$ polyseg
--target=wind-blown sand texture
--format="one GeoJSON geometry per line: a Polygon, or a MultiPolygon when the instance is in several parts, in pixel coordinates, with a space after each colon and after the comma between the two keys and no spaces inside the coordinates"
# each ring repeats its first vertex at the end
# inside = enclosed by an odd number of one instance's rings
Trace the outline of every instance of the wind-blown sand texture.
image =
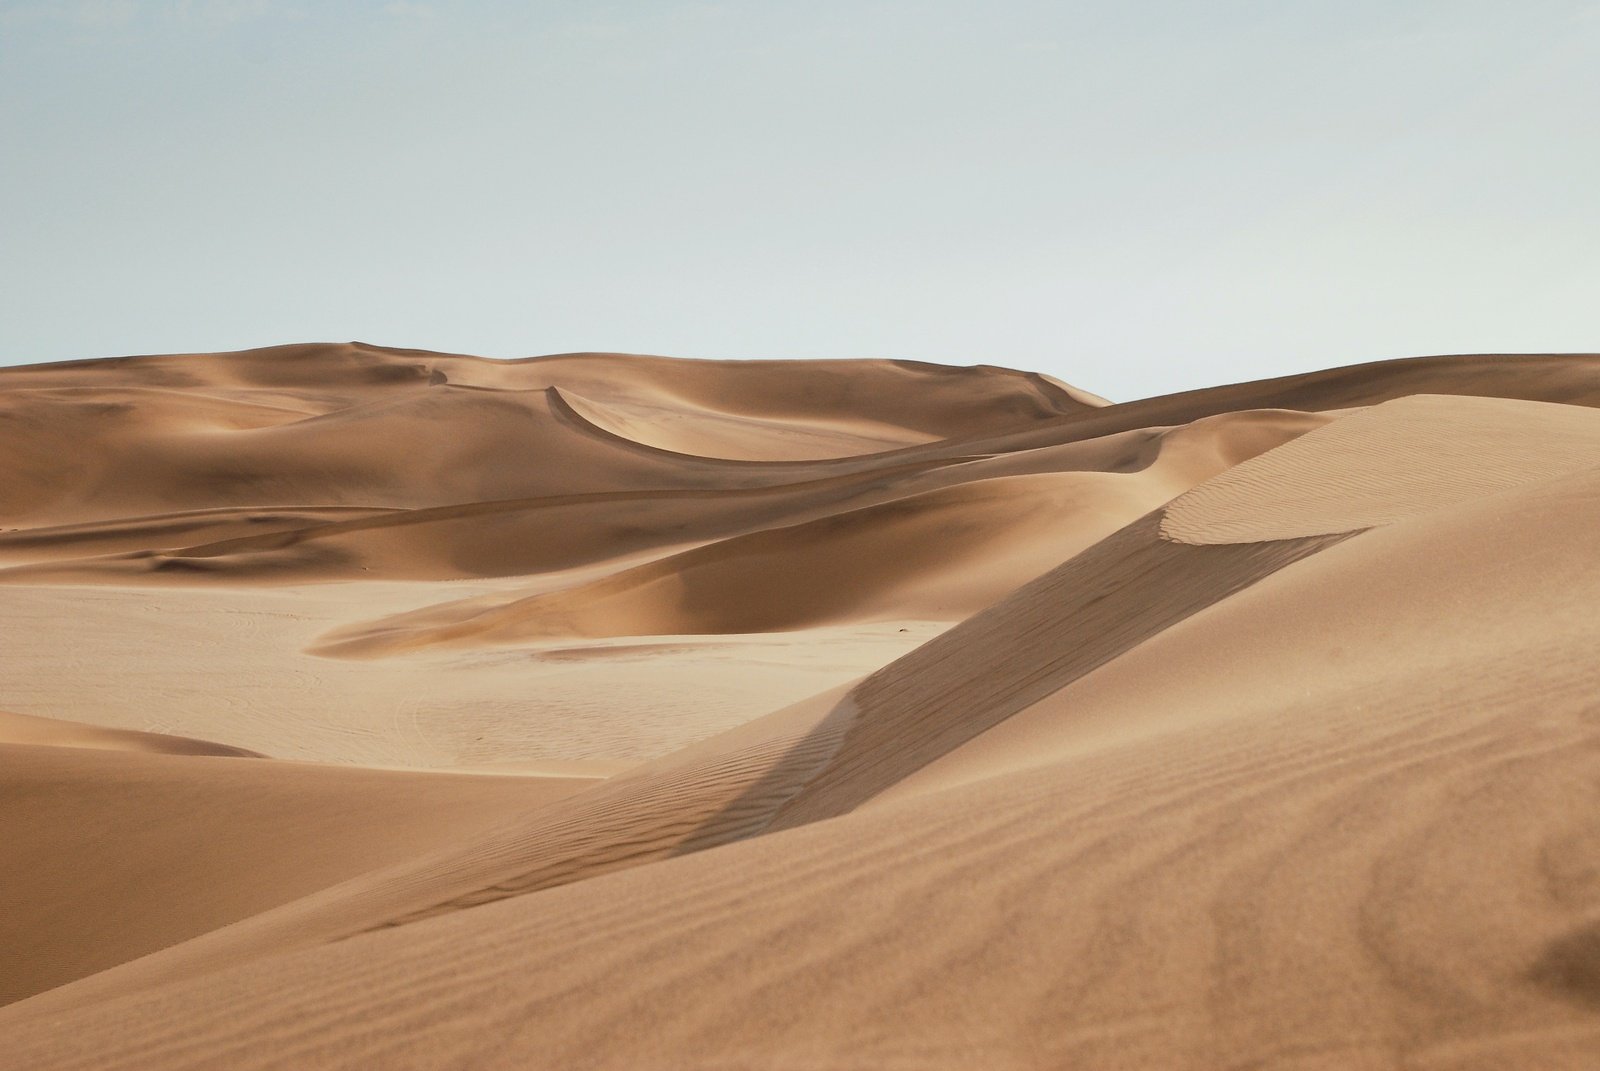
{"type": "Polygon", "coordinates": [[[1393,361],[1117,404],[1032,373],[885,361],[703,362],[599,353],[506,361],[350,344],[90,361],[0,371],[0,1068],[1594,1068],[1600,1056],[1600,357],[1482,355],[1393,361]]]}

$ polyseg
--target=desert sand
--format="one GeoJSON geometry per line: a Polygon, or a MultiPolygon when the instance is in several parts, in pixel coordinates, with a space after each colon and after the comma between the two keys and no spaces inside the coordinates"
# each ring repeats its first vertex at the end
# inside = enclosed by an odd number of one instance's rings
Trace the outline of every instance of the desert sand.
{"type": "Polygon", "coordinates": [[[0,1068],[930,1068],[1589,1069],[1600,1061],[1600,355],[1469,355],[1395,360],[1116,404],[1041,374],[881,360],[713,362],[601,353],[506,361],[350,343],[0,368],[0,1068]]]}

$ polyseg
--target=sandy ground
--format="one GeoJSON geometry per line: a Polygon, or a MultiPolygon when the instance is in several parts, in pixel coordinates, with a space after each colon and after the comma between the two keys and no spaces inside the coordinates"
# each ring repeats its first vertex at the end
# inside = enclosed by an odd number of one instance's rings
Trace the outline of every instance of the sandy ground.
{"type": "Polygon", "coordinates": [[[351,344],[109,360],[0,370],[0,1007],[0,1068],[759,1067],[1591,1068],[1600,1049],[1600,601],[1600,358],[1585,355],[1444,357],[1379,363],[1116,405],[1038,374],[893,362],[698,362],[602,353],[504,362],[351,344]]]}

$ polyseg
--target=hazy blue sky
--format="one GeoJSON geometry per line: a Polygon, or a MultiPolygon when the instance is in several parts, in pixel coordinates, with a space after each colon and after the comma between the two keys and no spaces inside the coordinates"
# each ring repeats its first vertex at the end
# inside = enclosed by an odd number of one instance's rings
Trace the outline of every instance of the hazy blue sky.
{"type": "Polygon", "coordinates": [[[713,357],[886,356],[1040,369],[1115,399],[1383,357],[1445,352],[1600,349],[1600,1],[1223,0],[724,2],[314,2],[310,0],[0,0],[0,363],[344,339],[509,356],[596,348],[713,357]]]}

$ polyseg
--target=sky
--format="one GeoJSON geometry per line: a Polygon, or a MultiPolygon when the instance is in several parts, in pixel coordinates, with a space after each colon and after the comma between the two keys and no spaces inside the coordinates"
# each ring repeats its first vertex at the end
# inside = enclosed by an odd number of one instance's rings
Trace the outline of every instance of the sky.
{"type": "Polygon", "coordinates": [[[1210,0],[564,2],[560,0],[0,0],[0,364],[341,340],[509,357],[593,349],[718,358],[889,357],[1042,371],[1115,400],[1392,357],[1449,352],[1600,351],[1600,0],[1210,0]]]}

